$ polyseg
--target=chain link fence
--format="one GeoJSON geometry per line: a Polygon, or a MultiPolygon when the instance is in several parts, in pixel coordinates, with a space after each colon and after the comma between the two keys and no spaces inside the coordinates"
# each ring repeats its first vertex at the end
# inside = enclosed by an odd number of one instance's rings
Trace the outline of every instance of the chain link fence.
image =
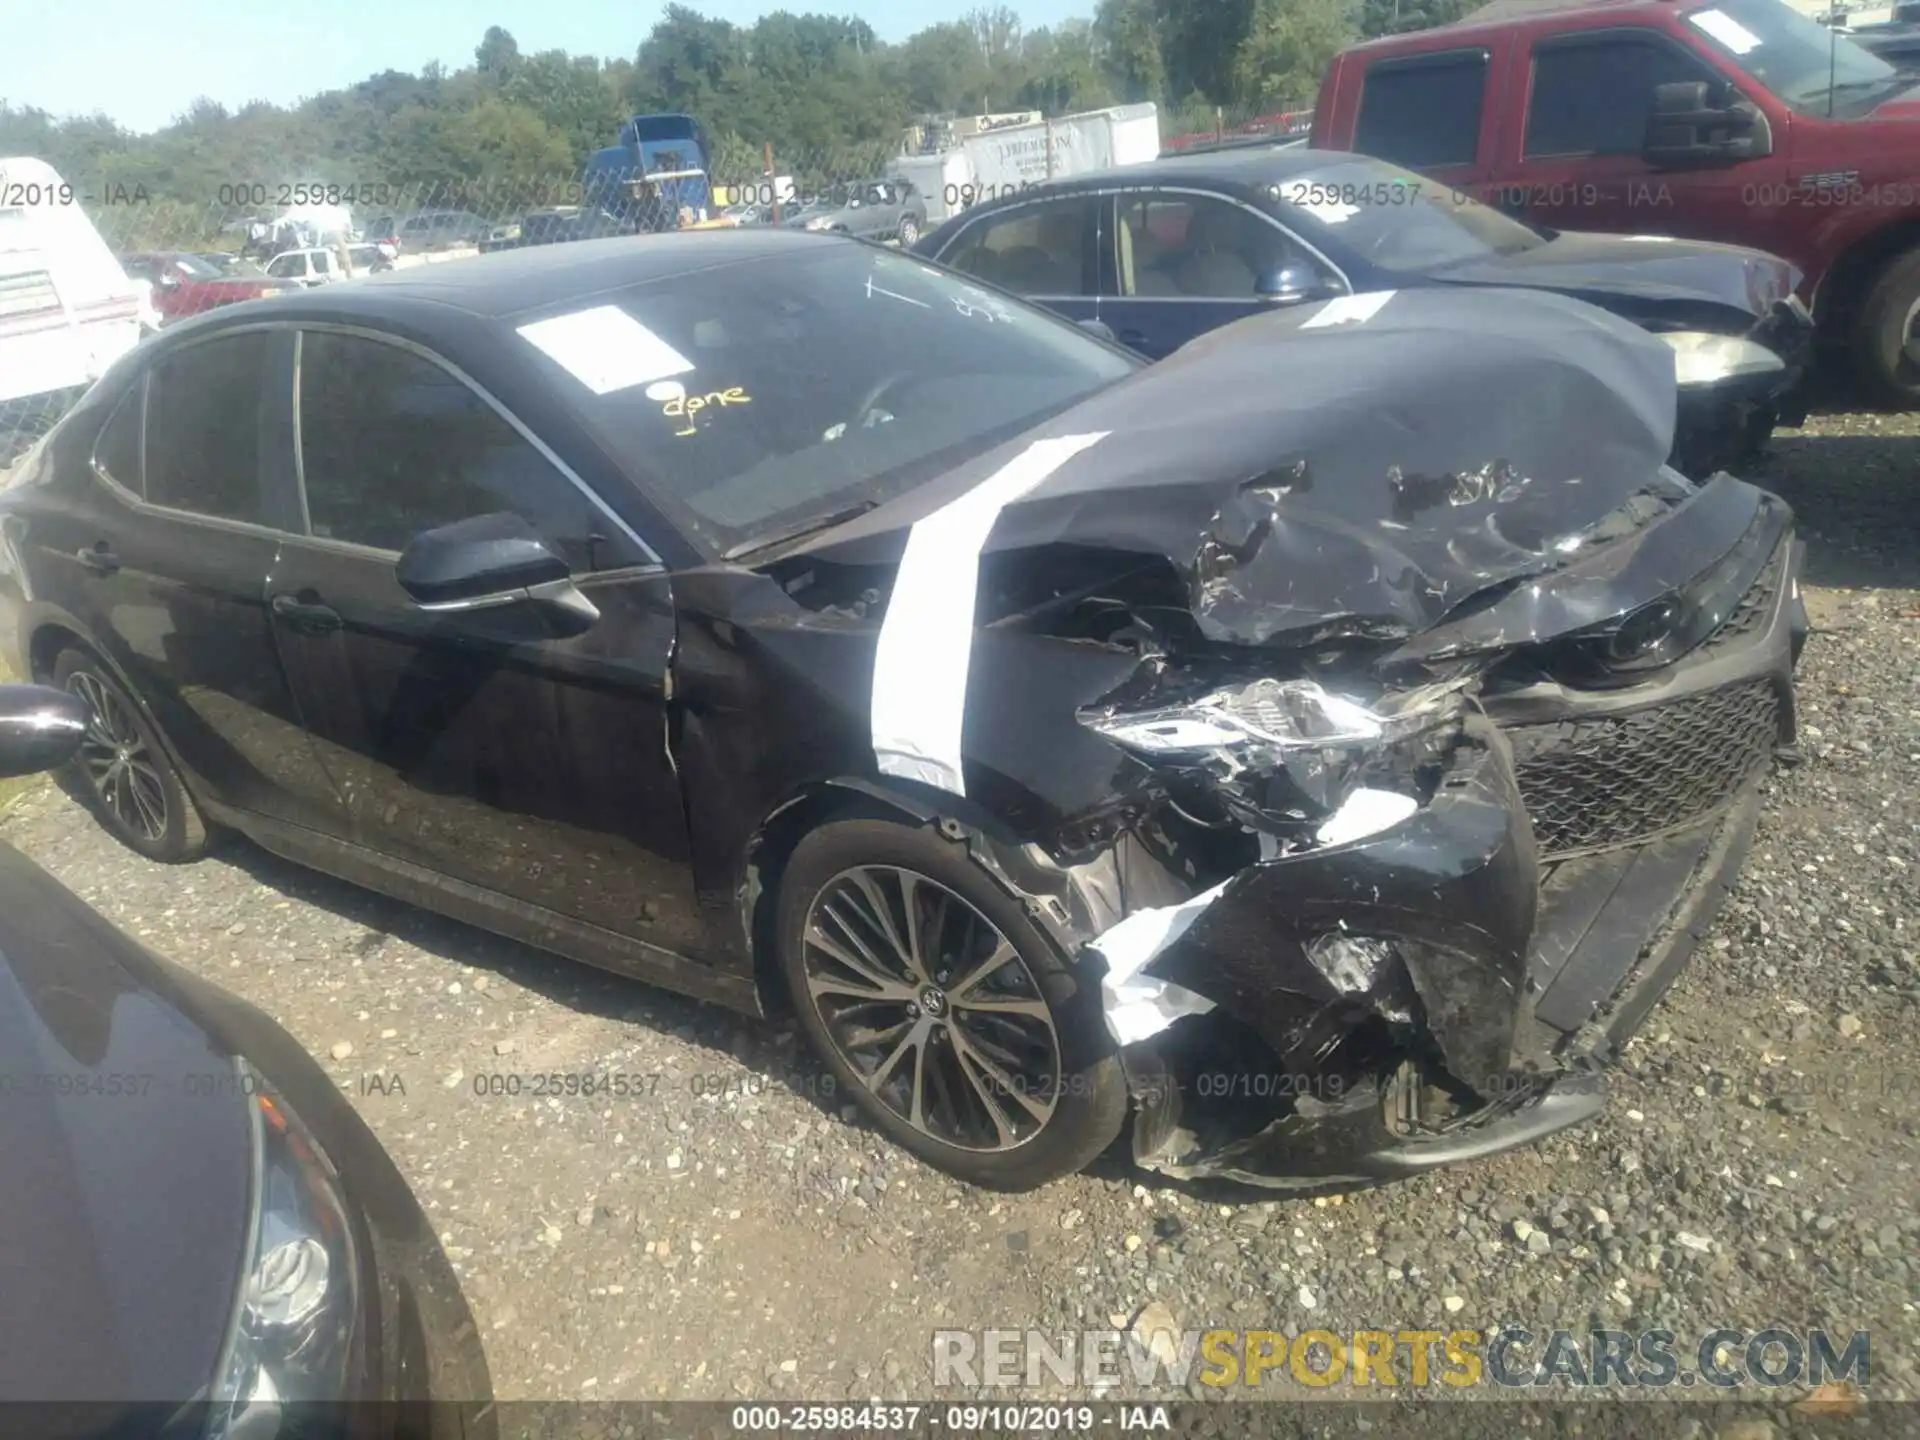
{"type": "MultiPolygon", "coordinates": [[[[1110,147],[1081,143],[1067,121],[1031,123],[1000,145],[995,164],[977,165],[965,142],[938,125],[915,130],[908,142],[810,151],[716,136],[704,169],[456,178],[407,183],[345,175],[241,175],[192,189],[112,180],[11,161],[0,200],[0,411],[0,468],[8,467],[64,414],[108,364],[148,335],[208,310],[288,291],[530,246],[692,229],[776,226],[839,232],[905,246],[967,207],[1108,162],[1110,147]]],[[[1302,110],[1235,116],[1209,111],[1148,116],[1146,154],[1301,137],[1311,118],[1302,110]]]]}

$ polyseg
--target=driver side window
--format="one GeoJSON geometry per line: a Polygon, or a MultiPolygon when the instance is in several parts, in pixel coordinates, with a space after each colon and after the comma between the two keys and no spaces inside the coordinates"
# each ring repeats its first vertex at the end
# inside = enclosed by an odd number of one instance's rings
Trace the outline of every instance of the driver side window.
{"type": "Polygon", "coordinates": [[[619,568],[644,561],[618,526],[479,395],[456,376],[413,352],[366,337],[307,331],[301,339],[299,432],[306,501],[312,535],[397,553],[424,531],[489,513],[512,512],[526,520],[578,573],[619,568]]]}
{"type": "Polygon", "coordinates": [[[1658,36],[1650,35],[1612,35],[1602,39],[1578,39],[1536,47],[1533,60],[1533,77],[1526,124],[1525,157],[1638,155],[1643,147],[1656,88],[1662,84],[1705,81],[1718,89],[1721,77],[1658,36]]]}

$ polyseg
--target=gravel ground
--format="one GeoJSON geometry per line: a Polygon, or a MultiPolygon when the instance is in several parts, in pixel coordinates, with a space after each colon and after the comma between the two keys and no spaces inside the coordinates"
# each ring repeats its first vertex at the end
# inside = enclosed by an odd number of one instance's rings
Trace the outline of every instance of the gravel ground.
{"type": "Polygon", "coordinates": [[[567,963],[288,866],[242,843],[186,871],[152,865],[121,849],[50,785],[14,804],[0,831],[131,933],[263,1006],[328,1063],[434,1214],[478,1316],[501,1398],[851,1398],[930,1394],[933,1327],[1099,1327],[1159,1301],[1182,1327],[1379,1328],[1670,1326],[1686,1337],[1719,1326],[1872,1331],[1875,1393],[1915,1394],[1920,1192],[1920,973],[1911,918],[1920,913],[1920,417],[1824,416],[1782,437],[1756,476],[1794,501],[1809,545],[1814,635],[1802,671],[1806,764],[1777,774],[1746,874],[1700,956],[1636,1043],[1603,1121],[1541,1147],[1408,1184],[1312,1201],[1277,1201],[1166,1184],[1113,1163],[1024,1198],[974,1192],[927,1169],[842,1114],[790,1033],[567,963]],[[612,1070],[658,1075],[653,1094],[614,1102],[480,1097],[476,1078],[612,1070]]]}

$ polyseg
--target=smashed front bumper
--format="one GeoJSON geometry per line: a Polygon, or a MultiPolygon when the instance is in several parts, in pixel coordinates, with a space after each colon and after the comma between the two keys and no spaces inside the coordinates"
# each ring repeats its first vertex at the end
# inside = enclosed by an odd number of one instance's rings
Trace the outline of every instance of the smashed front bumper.
{"type": "Polygon", "coordinates": [[[1467,731],[1434,798],[1402,823],[1358,841],[1257,863],[1232,877],[1180,935],[1140,969],[1140,977],[1202,1002],[1121,1052],[1138,1107],[1133,1142],[1139,1164],[1181,1178],[1214,1176],[1278,1188],[1315,1189],[1388,1180],[1525,1145],[1598,1114],[1607,1093],[1602,1071],[1684,967],[1741,866],[1759,810],[1759,783],[1777,750],[1794,739],[1792,675],[1808,627],[1798,591],[1802,549],[1788,533],[1722,626],[1659,681],[1612,691],[1569,691],[1549,683],[1495,698],[1467,731]]]}

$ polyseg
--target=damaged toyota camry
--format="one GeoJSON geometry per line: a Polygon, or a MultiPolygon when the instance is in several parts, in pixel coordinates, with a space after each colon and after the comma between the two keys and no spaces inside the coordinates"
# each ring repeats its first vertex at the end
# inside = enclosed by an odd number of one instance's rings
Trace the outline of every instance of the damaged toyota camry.
{"type": "Polygon", "coordinates": [[[1696,485],[1666,467],[1676,413],[1673,352],[1629,323],[1552,294],[1422,291],[1354,295],[1225,327],[1152,367],[1065,322],[914,258],[830,237],[748,231],[527,250],[278,299],[185,324],[118,365],[32,455],[0,501],[0,628],[22,671],[85,696],[96,719],[75,773],[110,830],[153,859],[191,860],[220,832],[556,952],[758,1014],[790,1008],[835,1081],[888,1136],[953,1175],[1001,1189],[1042,1185],[1124,1140],[1143,1167],[1297,1189],[1379,1182],[1528,1143],[1598,1112],[1606,1068],[1683,966],[1741,864],[1770,765],[1794,743],[1793,675],[1806,630],[1792,517],[1782,501],[1725,474],[1696,485]]]}

